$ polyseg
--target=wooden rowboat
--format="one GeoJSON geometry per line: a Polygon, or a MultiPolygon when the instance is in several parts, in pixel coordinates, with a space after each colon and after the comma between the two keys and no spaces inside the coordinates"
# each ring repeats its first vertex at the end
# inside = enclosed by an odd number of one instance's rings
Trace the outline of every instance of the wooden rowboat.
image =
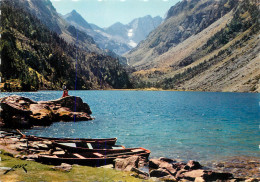
{"type": "Polygon", "coordinates": [[[94,143],[103,143],[109,145],[115,145],[117,138],[63,138],[45,137],[39,137],[31,135],[25,135],[20,131],[17,129],[15,130],[24,138],[28,139],[30,141],[46,141],[63,142],[77,142],[94,143]]]}
{"type": "Polygon", "coordinates": [[[63,163],[72,164],[76,164],[88,166],[100,166],[110,164],[114,162],[115,157],[106,157],[102,158],[98,156],[87,154],[84,155],[75,153],[74,154],[70,153],[72,154],[64,154],[48,155],[42,154],[38,156],[39,163],[40,162],[45,164],[58,165],[59,165],[63,163]]]}
{"type": "Polygon", "coordinates": [[[46,140],[56,142],[70,142],[87,143],[101,143],[109,145],[115,145],[117,138],[60,138],[44,137],[40,137],[28,135],[27,134],[26,138],[31,141],[42,141],[46,140]]]}
{"type": "MultiPolygon", "coordinates": [[[[99,153],[103,155],[109,155],[107,154],[113,155],[111,154],[117,155],[121,155],[122,153],[131,155],[132,153],[133,155],[133,151],[136,153],[141,153],[145,151],[145,152],[150,154],[149,150],[140,147],[138,148],[125,148],[124,146],[120,145],[106,145],[89,143],[85,143],[85,145],[81,143],[65,143],[53,142],[54,147],[58,147],[62,149],[67,152],[72,153],[99,153]]],[[[149,154],[147,157],[148,158],[149,154]]]]}
{"type": "Polygon", "coordinates": [[[68,152],[80,153],[89,152],[109,151],[115,151],[119,150],[120,151],[125,149],[126,148],[122,145],[110,145],[106,143],[97,143],[79,142],[53,142],[53,146],[56,147],[58,147],[68,152]]]}
{"type": "Polygon", "coordinates": [[[75,164],[90,166],[100,166],[110,164],[112,164],[116,158],[124,158],[135,155],[136,156],[142,156],[148,158],[150,153],[150,151],[146,149],[142,148],[137,148],[139,149],[134,149],[130,151],[126,152],[119,153],[113,154],[104,154],[96,152],[76,153],[69,153],[52,155],[48,155],[42,154],[38,156],[38,161],[47,164],[58,165],[62,163],[75,164]]]}
{"type": "Polygon", "coordinates": [[[93,152],[91,153],[97,152],[103,154],[111,154],[120,155],[120,153],[124,153],[128,152],[137,151],[142,152],[146,150],[147,149],[141,148],[125,148],[124,146],[120,145],[109,145],[97,143],[82,143],[78,142],[72,143],[67,143],[53,142],[53,146],[56,147],[58,147],[62,149],[67,152],[74,153],[80,153],[93,152]]]}

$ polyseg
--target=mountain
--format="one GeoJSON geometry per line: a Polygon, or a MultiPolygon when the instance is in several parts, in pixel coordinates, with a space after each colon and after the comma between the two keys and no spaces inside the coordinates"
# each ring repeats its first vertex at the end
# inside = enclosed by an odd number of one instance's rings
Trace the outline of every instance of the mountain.
{"type": "MultiPolygon", "coordinates": [[[[120,88],[129,88],[131,85],[129,81],[128,75],[117,59],[105,55],[87,51],[86,49],[77,44],[73,44],[68,42],[57,33],[47,26],[26,8],[23,4],[19,4],[17,0],[14,1],[6,0],[1,2],[1,42],[0,46],[1,60],[1,71],[0,75],[2,80],[5,84],[5,90],[8,90],[8,85],[11,84],[11,90],[26,91],[42,89],[61,89],[65,82],[69,89],[97,89],[120,88]]],[[[54,19],[51,15],[49,18],[54,19]]],[[[32,1],[26,1],[30,3],[32,1]]]]}
{"type": "Polygon", "coordinates": [[[68,21],[73,25],[73,24],[77,25],[81,25],[82,27],[86,29],[91,29],[89,30],[93,29],[91,27],[81,15],[76,12],[76,10],[73,10],[72,12],[64,16],[64,18],[68,21]]]}
{"type": "MultiPolygon", "coordinates": [[[[101,28],[93,24],[89,24],[79,13],[74,10],[72,12],[65,15],[63,17],[69,24],[74,26],[81,31],[86,33],[86,34],[91,36],[101,49],[105,50],[105,53],[112,56],[115,56],[115,53],[119,55],[120,55],[131,49],[131,47],[122,41],[113,40],[112,36],[107,33],[101,28]]],[[[126,60],[119,56],[115,57],[120,59],[122,63],[126,64],[126,60]]]]}
{"type": "Polygon", "coordinates": [[[147,16],[135,19],[128,24],[128,28],[129,26],[130,28],[128,31],[128,35],[132,41],[136,43],[136,45],[141,41],[145,39],[148,35],[148,34],[162,23],[163,19],[159,16],[157,16],[153,18],[149,15],[147,15],[147,16]]]}
{"type": "Polygon", "coordinates": [[[134,19],[129,23],[125,25],[119,22],[116,23],[107,28],[104,29],[106,33],[113,36],[114,39],[123,41],[129,45],[133,48],[141,41],[145,39],[149,33],[159,25],[163,20],[162,18],[158,16],[153,18],[149,15],[143,17],[134,19]]]}
{"type": "Polygon", "coordinates": [[[58,14],[56,10],[53,6],[50,0],[11,0],[11,4],[19,6],[22,7],[35,16],[45,25],[52,31],[56,32],[57,34],[69,43],[73,44],[77,43],[78,46],[90,52],[95,52],[100,54],[104,53],[103,52],[96,44],[93,38],[87,34],[82,31],[79,30],[72,25],[70,24],[58,14]]]}
{"type": "MultiPolygon", "coordinates": [[[[119,55],[123,54],[130,50],[137,45],[140,41],[145,39],[149,32],[159,25],[162,21],[162,17],[158,17],[152,18],[151,16],[147,16],[140,18],[135,19],[131,22],[129,24],[125,25],[119,22],[116,23],[107,28],[101,28],[94,24],[90,24],[85,20],[82,17],[79,13],[74,10],[72,12],[65,15],[63,17],[69,23],[77,28],[82,31],[93,37],[93,38],[100,48],[111,51],[119,55]]],[[[118,57],[121,59],[123,58],[118,57]]]]}
{"type": "Polygon", "coordinates": [[[132,79],[136,82],[135,87],[155,87],[167,89],[188,90],[217,91],[256,92],[260,92],[260,87],[259,83],[260,76],[259,53],[260,49],[259,30],[259,2],[254,0],[236,1],[238,0],[182,0],[174,6],[170,8],[163,23],[153,30],[146,39],[124,56],[128,59],[128,63],[137,70],[132,75],[132,79]]]}
{"type": "Polygon", "coordinates": [[[105,32],[108,33],[108,34],[119,38],[126,39],[128,38],[127,31],[128,33],[128,26],[126,26],[119,22],[116,23],[107,28],[105,28],[105,32]]]}

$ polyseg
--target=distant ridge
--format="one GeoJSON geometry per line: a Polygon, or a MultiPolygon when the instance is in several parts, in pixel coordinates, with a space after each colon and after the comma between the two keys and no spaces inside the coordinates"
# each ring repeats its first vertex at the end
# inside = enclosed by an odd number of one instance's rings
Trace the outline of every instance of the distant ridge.
{"type": "Polygon", "coordinates": [[[158,16],[153,18],[149,15],[144,17],[135,19],[128,24],[125,25],[119,22],[116,23],[106,28],[101,28],[94,24],[90,24],[85,20],[82,17],[79,13],[74,10],[73,11],[63,16],[70,24],[76,27],[82,31],[93,37],[95,41],[99,46],[101,48],[105,50],[109,50],[121,55],[132,49],[134,47],[141,41],[145,39],[148,34],[162,22],[162,18],[158,16]]]}

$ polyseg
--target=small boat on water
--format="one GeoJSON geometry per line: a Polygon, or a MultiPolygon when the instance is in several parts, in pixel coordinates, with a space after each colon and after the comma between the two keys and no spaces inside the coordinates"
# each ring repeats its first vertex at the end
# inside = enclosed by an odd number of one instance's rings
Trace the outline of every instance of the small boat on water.
{"type": "Polygon", "coordinates": [[[142,156],[146,158],[146,160],[149,156],[150,152],[151,151],[143,148],[139,148],[135,149],[131,149],[131,150],[119,153],[114,153],[108,154],[97,152],[74,153],[68,153],[62,154],[50,155],[42,154],[38,156],[38,160],[43,163],[48,164],[58,165],[62,163],[75,164],[90,166],[100,166],[110,164],[112,164],[116,158],[124,158],[135,155],[136,156],[142,156]]]}

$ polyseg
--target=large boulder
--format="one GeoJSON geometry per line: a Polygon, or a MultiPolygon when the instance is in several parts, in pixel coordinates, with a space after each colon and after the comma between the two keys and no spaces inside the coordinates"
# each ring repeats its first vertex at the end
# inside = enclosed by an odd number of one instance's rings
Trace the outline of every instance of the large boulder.
{"type": "Polygon", "coordinates": [[[177,171],[175,167],[174,169],[173,163],[174,161],[173,160],[169,161],[170,160],[164,160],[161,158],[159,159],[150,159],[149,162],[149,168],[152,169],[157,169],[161,170],[166,171],[172,175],[174,175],[177,171]]]}
{"type": "Polygon", "coordinates": [[[191,160],[189,161],[188,162],[184,168],[187,170],[192,170],[201,169],[202,167],[199,162],[191,160]]]}
{"type": "Polygon", "coordinates": [[[25,97],[14,95],[2,98],[1,99],[1,109],[2,107],[0,121],[7,127],[23,128],[42,125],[49,125],[53,122],[58,121],[82,121],[91,120],[90,114],[92,113],[88,104],[84,103],[80,97],[73,96],[69,96],[55,100],[47,101],[41,101],[37,102],[25,97]]]}
{"type": "Polygon", "coordinates": [[[32,104],[36,104],[36,102],[24,97],[14,95],[12,96],[1,98],[1,109],[2,107],[1,113],[1,117],[5,126],[17,126],[18,128],[24,126],[22,127],[26,127],[30,126],[30,122],[29,119],[31,114],[32,116],[32,111],[29,110],[29,106],[32,104]]]}
{"type": "Polygon", "coordinates": [[[115,160],[115,169],[118,170],[127,171],[131,171],[133,167],[134,168],[138,168],[139,160],[139,156],[132,156],[124,159],[118,158],[115,160]]]}
{"type": "Polygon", "coordinates": [[[224,180],[228,180],[232,178],[234,176],[230,173],[223,173],[210,171],[202,169],[203,165],[202,167],[199,162],[191,160],[186,163],[184,162],[178,162],[175,160],[170,159],[166,158],[161,158],[157,159],[150,159],[149,162],[150,177],[155,177],[167,180],[168,180],[170,176],[171,180],[179,180],[200,181],[211,181],[224,180]]]}
{"type": "Polygon", "coordinates": [[[153,169],[155,170],[151,170],[150,175],[150,177],[155,177],[159,178],[164,177],[170,175],[170,174],[167,170],[163,169],[153,169]]]}

